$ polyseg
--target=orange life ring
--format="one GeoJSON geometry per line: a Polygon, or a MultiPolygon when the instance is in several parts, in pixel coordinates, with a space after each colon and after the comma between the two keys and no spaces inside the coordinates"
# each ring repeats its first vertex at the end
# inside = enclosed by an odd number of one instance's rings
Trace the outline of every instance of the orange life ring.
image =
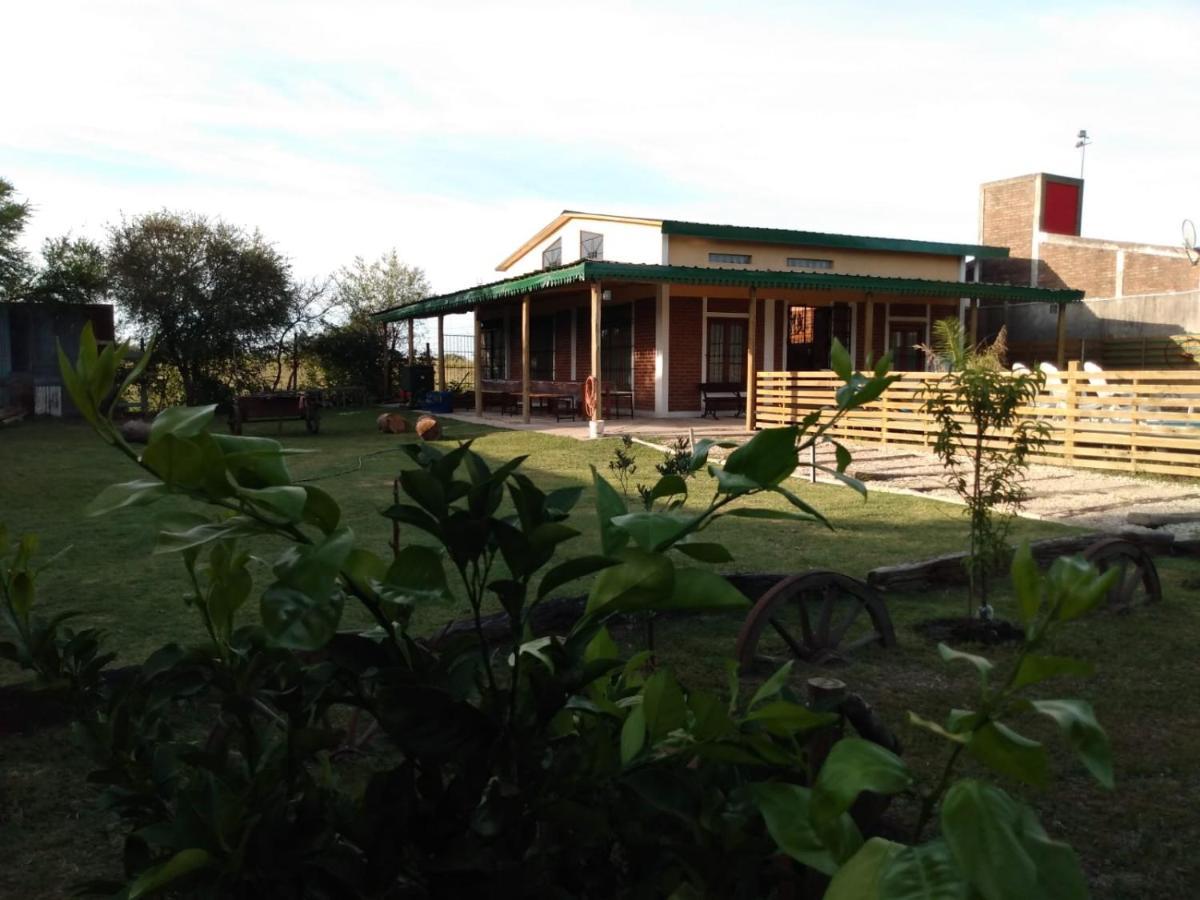
{"type": "Polygon", "coordinates": [[[594,376],[588,375],[584,382],[583,391],[583,409],[585,416],[589,419],[594,419],[596,416],[597,403],[596,392],[596,385],[594,376]]]}

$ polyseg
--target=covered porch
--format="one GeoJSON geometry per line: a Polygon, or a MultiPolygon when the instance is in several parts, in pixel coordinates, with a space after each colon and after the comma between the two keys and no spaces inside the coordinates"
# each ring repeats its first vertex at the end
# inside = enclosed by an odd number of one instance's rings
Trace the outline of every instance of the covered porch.
{"type": "MultiPolygon", "coordinates": [[[[737,395],[737,402],[721,406],[716,423],[754,429],[757,375],[763,371],[814,371],[827,369],[833,339],[847,345],[857,366],[890,351],[897,370],[924,370],[924,359],[916,345],[929,342],[932,322],[947,316],[961,316],[973,340],[978,336],[978,301],[1044,301],[1062,308],[1081,297],[1080,292],[929,279],[606,262],[587,260],[432,298],[375,315],[379,322],[437,319],[436,387],[446,390],[445,314],[474,312],[472,369],[473,416],[493,413],[515,424],[553,421],[566,427],[608,419],[613,426],[624,420],[698,418],[705,409],[705,390],[737,395]]],[[[1060,326],[1058,338],[1065,356],[1065,332],[1060,326]]]]}

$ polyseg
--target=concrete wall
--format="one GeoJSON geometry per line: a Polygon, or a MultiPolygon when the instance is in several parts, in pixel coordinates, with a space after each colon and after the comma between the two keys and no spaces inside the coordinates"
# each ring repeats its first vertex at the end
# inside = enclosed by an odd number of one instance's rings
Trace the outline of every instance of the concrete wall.
{"type": "MultiPolygon", "coordinates": [[[[1151,294],[1113,298],[1088,299],[1067,309],[1067,333],[1071,339],[1159,337],[1176,334],[1200,334],[1200,289],[1184,292],[1151,294]]],[[[1003,325],[1007,326],[1009,337],[1015,341],[1050,341],[1056,338],[1057,310],[1048,304],[1023,304],[1004,307],[984,307],[984,314],[988,331],[993,332],[1003,325]]]]}
{"type": "Polygon", "coordinates": [[[721,240],[684,235],[670,235],[668,246],[669,263],[675,265],[733,269],[761,269],[796,272],[813,271],[836,274],[853,274],[957,280],[960,274],[960,257],[900,252],[868,251],[721,240]],[[833,261],[832,269],[807,269],[792,267],[787,264],[788,257],[827,259],[833,261]],[[709,252],[750,255],[752,261],[747,265],[709,262],[709,252]]]}

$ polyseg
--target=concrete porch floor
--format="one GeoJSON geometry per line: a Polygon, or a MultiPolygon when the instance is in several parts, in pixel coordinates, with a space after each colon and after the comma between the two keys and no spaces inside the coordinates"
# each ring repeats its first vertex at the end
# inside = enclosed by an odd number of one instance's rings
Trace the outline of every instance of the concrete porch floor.
{"type": "MultiPolygon", "coordinates": [[[[744,417],[712,419],[702,419],[697,416],[656,418],[649,415],[607,419],[604,423],[604,436],[630,435],[635,437],[688,435],[689,431],[697,437],[748,438],[744,417]]],[[[533,431],[584,440],[589,438],[588,422],[584,419],[556,421],[549,416],[533,416],[530,423],[524,423],[519,415],[503,415],[493,412],[478,416],[473,412],[436,413],[441,418],[505,429],[533,431]]]]}

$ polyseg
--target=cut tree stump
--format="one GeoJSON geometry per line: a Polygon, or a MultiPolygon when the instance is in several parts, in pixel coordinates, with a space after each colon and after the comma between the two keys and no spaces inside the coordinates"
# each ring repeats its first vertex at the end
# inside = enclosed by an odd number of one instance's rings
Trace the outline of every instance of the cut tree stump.
{"type": "MultiPolygon", "coordinates": [[[[876,568],[867,574],[867,583],[876,589],[889,591],[910,592],[942,587],[962,586],[968,584],[967,571],[964,563],[967,553],[961,552],[934,557],[920,561],[876,568]]],[[[1080,554],[1101,539],[1117,537],[1127,540],[1143,548],[1150,554],[1169,554],[1173,550],[1174,536],[1168,533],[1130,531],[1113,534],[1091,534],[1050,539],[1034,542],[1030,545],[1034,558],[1040,566],[1045,567],[1061,556],[1080,554]]]]}

